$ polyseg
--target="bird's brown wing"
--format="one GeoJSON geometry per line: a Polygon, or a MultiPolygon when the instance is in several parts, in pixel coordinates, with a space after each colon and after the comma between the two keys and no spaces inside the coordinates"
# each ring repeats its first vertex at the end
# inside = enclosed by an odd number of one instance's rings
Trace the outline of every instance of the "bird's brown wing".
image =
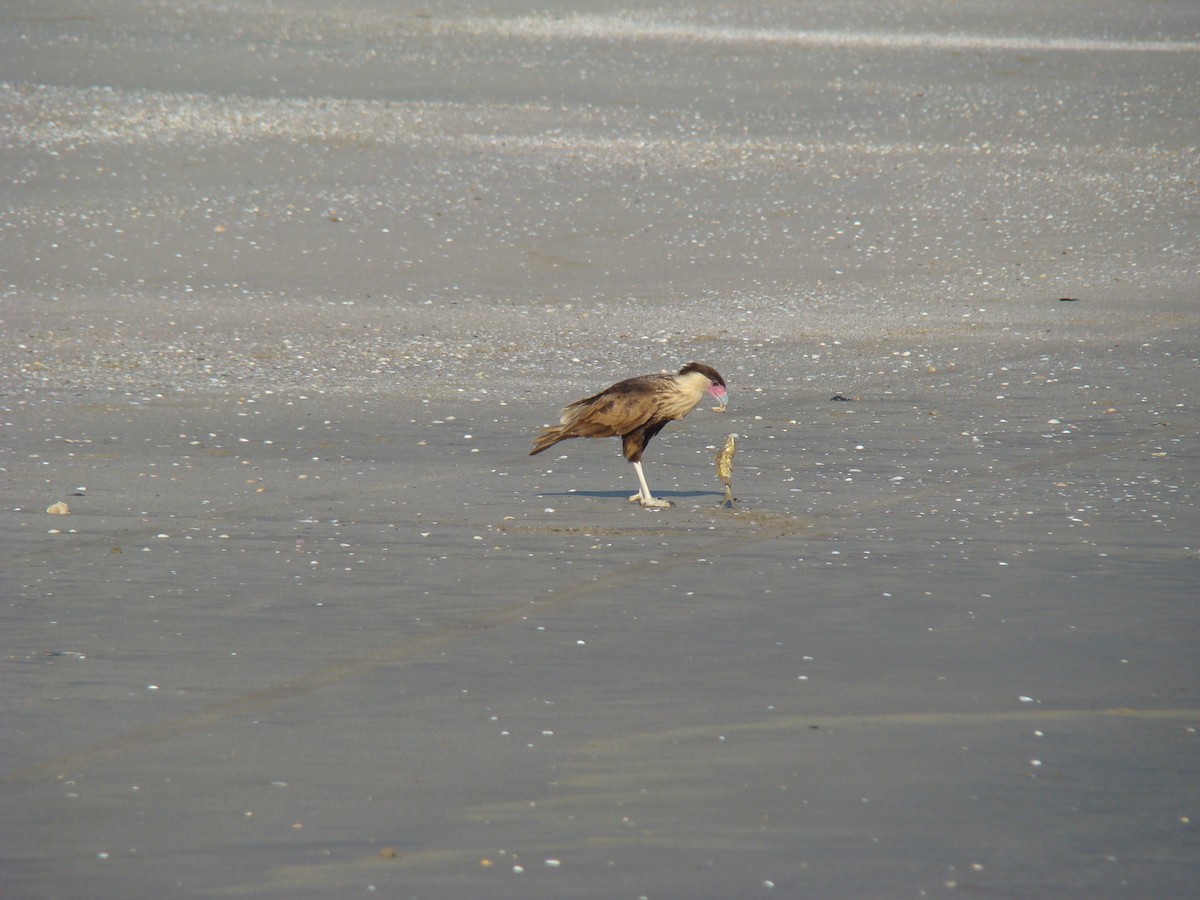
{"type": "Polygon", "coordinates": [[[663,414],[663,407],[674,395],[675,380],[673,376],[656,374],[636,377],[619,382],[599,393],[571,403],[562,409],[559,425],[545,428],[533,442],[532,456],[563,440],[579,437],[599,438],[630,435],[635,432],[640,436],[635,442],[636,448],[626,447],[626,456],[633,452],[631,459],[640,458],[640,447],[670,419],[679,418],[680,414],[663,414]]]}
{"type": "Polygon", "coordinates": [[[575,402],[562,409],[562,427],[573,436],[586,437],[604,437],[624,435],[641,427],[660,413],[663,391],[672,385],[670,376],[649,375],[633,378],[620,382],[593,396],[575,402]]]}

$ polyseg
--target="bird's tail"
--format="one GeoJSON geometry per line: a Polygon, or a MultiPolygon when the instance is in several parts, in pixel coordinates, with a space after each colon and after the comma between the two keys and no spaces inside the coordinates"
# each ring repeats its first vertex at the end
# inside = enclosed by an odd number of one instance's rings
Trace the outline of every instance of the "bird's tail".
{"type": "Polygon", "coordinates": [[[564,425],[546,427],[540,435],[534,439],[529,455],[535,455],[542,452],[560,441],[577,436],[568,432],[570,426],[564,425]]]}

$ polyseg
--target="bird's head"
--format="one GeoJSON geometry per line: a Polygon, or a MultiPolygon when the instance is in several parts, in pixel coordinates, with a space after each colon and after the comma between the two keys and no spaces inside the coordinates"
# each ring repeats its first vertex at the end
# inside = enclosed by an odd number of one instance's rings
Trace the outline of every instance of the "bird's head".
{"type": "Polygon", "coordinates": [[[718,371],[710,366],[697,362],[693,362],[682,367],[679,373],[680,376],[695,372],[707,378],[709,382],[704,392],[717,402],[719,411],[724,411],[728,401],[728,393],[725,381],[718,371]]]}

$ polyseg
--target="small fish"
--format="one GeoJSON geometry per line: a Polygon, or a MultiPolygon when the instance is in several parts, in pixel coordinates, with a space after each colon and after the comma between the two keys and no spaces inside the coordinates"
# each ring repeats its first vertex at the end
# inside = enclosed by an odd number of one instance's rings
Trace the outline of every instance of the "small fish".
{"type": "Polygon", "coordinates": [[[737,433],[731,433],[727,437],[723,446],[715,456],[715,461],[717,476],[724,486],[725,490],[722,507],[729,508],[734,507],[734,499],[732,495],[732,481],[733,461],[736,450],[737,433]]]}

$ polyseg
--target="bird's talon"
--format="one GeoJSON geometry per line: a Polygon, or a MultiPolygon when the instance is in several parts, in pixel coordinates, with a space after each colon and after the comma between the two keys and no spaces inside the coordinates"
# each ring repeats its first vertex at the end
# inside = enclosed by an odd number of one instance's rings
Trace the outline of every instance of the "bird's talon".
{"type": "Polygon", "coordinates": [[[673,507],[675,505],[671,501],[658,498],[652,498],[649,500],[641,499],[641,504],[644,508],[659,509],[664,509],[673,507]]]}

